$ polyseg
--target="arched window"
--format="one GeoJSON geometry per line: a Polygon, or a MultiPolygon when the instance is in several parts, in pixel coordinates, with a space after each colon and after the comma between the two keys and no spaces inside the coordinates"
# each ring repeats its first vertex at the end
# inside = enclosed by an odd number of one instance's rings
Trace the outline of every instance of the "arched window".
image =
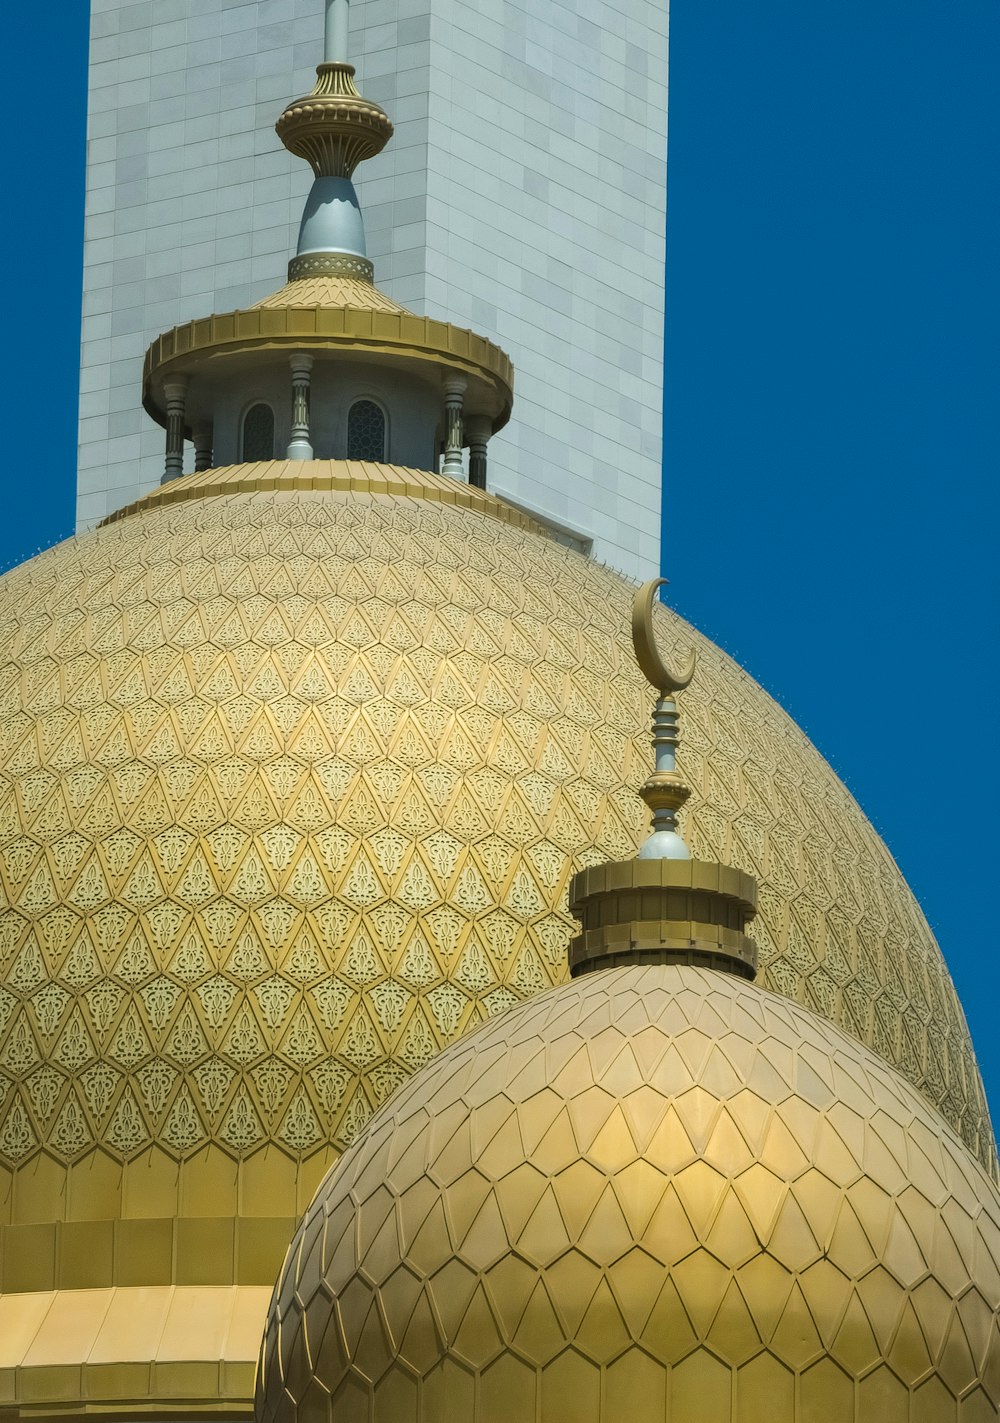
{"type": "Polygon", "coordinates": [[[269,405],[262,403],[256,403],[249,408],[244,417],[242,431],[242,458],[243,462],[269,461],[274,459],[274,414],[269,405]]]}
{"type": "Polygon", "coordinates": [[[347,459],[380,463],[386,459],[386,419],[383,410],[372,400],[360,399],[351,406],[348,416],[347,459]]]}

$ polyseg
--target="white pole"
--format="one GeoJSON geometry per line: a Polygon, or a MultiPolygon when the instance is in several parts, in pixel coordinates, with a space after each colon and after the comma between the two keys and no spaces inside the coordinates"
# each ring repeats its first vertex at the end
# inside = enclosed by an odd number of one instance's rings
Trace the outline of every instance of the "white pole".
{"type": "Polygon", "coordinates": [[[347,61],[348,49],[349,14],[350,0],[326,0],[325,41],[325,63],[341,63],[347,61]]]}

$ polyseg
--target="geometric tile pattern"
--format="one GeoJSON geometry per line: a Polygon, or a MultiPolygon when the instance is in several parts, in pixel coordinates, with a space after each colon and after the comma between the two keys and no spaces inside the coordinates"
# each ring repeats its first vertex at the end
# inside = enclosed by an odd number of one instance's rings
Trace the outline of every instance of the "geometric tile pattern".
{"type": "MultiPolygon", "coordinates": [[[[269,467],[240,467],[233,492],[145,509],[35,558],[0,581],[0,1157],[12,1168],[45,1150],[64,1163],[82,1160],[99,1143],[118,1161],[133,1160],[154,1143],[180,1161],[212,1142],[237,1159],[270,1142],[295,1159],[351,1138],[402,1081],[468,1028],[565,978],[568,877],[586,864],[631,856],[646,830],[637,790],[649,770],[648,694],[628,643],[630,584],[524,526],[486,495],[476,510],[452,504],[448,481],[425,474],[423,499],[369,494],[373,467],[339,465],[341,490],[254,493],[269,467]]],[[[988,1165],[995,1159],[992,1133],[964,1019],[938,948],[894,863],[851,797],[787,716],[719,650],[665,610],[659,616],[664,647],[698,646],[698,673],[683,699],[681,767],[693,790],[684,826],[694,854],[746,869],[761,883],[755,927],[764,984],[812,1006],[900,1067],[988,1165]]]]}
{"type": "Polygon", "coordinates": [[[372,283],[345,276],[318,276],[297,279],[255,304],[252,309],[257,310],[295,306],[321,306],[350,307],[355,309],[408,314],[406,308],[394,301],[372,283]]]}
{"type": "Polygon", "coordinates": [[[257,1423],[337,1420],[523,1419],[764,1423],[963,1423],[996,1418],[1000,1403],[1000,1197],[991,1179],[912,1087],[875,1055],[808,1010],[732,977],[683,966],[634,966],[586,975],[517,1009],[446,1051],[396,1095],[327,1176],[294,1239],[269,1317],[257,1385],[257,1423]]]}

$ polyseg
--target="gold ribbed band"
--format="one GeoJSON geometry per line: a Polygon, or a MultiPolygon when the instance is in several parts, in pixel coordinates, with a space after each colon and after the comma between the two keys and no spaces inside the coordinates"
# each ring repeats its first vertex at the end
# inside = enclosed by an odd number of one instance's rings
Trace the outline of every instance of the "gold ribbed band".
{"type": "Polygon", "coordinates": [[[752,980],[756,976],[757,947],[744,931],[757,909],[757,887],[754,878],[736,869],[699,860],[637,859],[589,867],[572,877],[569,894],[569,910],[581,922],[581,932],[570,942],[569,967],[573,977],[592,970],[636,963],[682,963],[714,968],[752,980]]]}
{"type": "Polygon", "coordinates": [[[372,464],[360,461],[292,460],[288,459],[215,468],[186,475],[158,486],[138,500],[109,514],[98,527],[105,527],[136,514],[183,502],[236,495],[251,496],[291,493],[348,497],[351,501],[378,498],[418,500],[473,510],[485,517],[552,540],[552,532],[511,503],[448,476],[396,466],[372,464]]]}
{"type": "Polygon", "coordinates": [[[372,283],[374,275],[373,264],[366,258],[356,254],[332,252],[311,252],[295,256],[288,264],[288,281],[319,277],[347,277],[372,283]]]}
{"type": "Polygon", "coordinates": [[[112,1287],[0,1295],[0,1417],[7,1421],[58,1417],[66,1420],[143,1418],[189,1420],[202,1417],[244,1419],[251,1417],[256,1359],[272,1286],[219,1286],[112,1287]]]}

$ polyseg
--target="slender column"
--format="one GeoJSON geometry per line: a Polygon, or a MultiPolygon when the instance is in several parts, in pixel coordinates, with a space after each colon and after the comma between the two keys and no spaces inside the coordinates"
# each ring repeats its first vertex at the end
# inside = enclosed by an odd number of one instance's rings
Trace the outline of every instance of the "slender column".
{"type": "Polygon", "coordinates": [[[464,441],[463,426],[463,404],[467,383],[466,377],[459,375],[445,377],[443,384],[445,403],[446,433],[443,473],[459,478],[464,476],[462,450],[464,441]]]}
{"type": "Polygon", "coordinates": [[[186,376],[177,376],[163,383],[167,417],[164,482],[180,477],[183,473],[184,441],[184,417],[188,380],[186,376]]]}
{"type": "Polygon", "coordinates": [[[286,456],[291,460],[305,460],[313,458],[313,449],[310,438],[310,385],[313,357],[299,352],[290,358],[293,391],[291,437],[286,456]]]}
{"type": "Polygon", "coordinates": [[[487,445],[492,432],[492,421],[488,416],[479,415],[470,417],[466,423],[469,446],[469,484],[483,490],[487,489],[487,445]]]}
{"type": "Polygon", "coordinates": [[[326,63],[337,63],[346,62],[348,57],[349,0],[326,0],[325,39],[324,59],[326,63]]]}
{"type": "Polygon", "coordinates": [[[202,472],[213,468],[213,429],[211,425],[201,425],[194,430],[195,464],[195,472],[202,472]]]}

